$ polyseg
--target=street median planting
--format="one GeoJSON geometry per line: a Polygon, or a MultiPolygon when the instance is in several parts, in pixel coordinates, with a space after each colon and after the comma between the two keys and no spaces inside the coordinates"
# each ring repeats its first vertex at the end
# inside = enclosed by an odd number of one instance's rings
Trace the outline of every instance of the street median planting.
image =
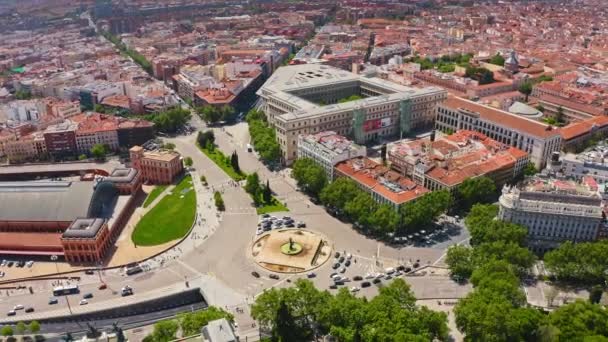
{"type": "Polygon", "coordinates": [[[196,195],[192,183],[191,176],[186,176],[179,182],[173,190],[159,201],[138,223],[132,235],[132,240],[136,246],[154,246],[182,238],[188,233],[196,217],[196,195]]]}

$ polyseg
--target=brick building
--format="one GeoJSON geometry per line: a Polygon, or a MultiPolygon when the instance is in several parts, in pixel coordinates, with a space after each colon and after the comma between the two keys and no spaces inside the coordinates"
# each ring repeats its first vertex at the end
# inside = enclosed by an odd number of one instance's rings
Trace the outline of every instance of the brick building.
{"type": "Polygon", "coordinates": [[[177,152],[164,150],[158,151],[144,151],[142,147],[138,146],[135,146],[130,149],[130,156],[133,169],[134,168],[141,171],[144,181],[156,184],[171,184],[175,178],[177,176],[182,173],[184,169],[181,157],[177,152]]]}

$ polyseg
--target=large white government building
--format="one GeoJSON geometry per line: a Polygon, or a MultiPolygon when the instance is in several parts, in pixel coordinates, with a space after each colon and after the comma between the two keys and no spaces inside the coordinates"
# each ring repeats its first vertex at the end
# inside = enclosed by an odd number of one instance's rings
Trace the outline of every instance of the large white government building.
{"type": "Polygon", "coordinates": [[[436,87],[410,88],[375,77],[370,77],[319,64],[304,64],[279,68],[257,92],[262,101],[261,109],[265,112],[270,123],[274,125],[281,148],[284,163],[291,164],[297,157],[298,134],[313,134],[331,130],[339,134],[352,137],[355,143],[363,144],[381,137],[395,136],[399,137],[419,128],[432,127],[436,114],[436,106],[447,99],[447,93],[444,89],[436,87]],[[342,99],[346,99],[354,95],[361,99],[340,103],[342,99]]]}
{"type": "Polygon", "coordinates": [[[528,228],[528,246],[533,250],[541,253],[554,248],[564,241],[581,242],[592,241],[597,239],[602,219],[602,199],[598,191],[596,182],[590,176],[581,183],[569,180],[532,178],[516,187],[504,187],[503,192],[499,200],[499,219],[523,225],[528,228]]]}

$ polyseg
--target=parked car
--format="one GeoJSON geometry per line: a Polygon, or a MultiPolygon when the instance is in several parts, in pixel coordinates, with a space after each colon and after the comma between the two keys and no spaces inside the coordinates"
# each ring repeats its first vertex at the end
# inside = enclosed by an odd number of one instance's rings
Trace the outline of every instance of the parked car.
{"type": "Polygon", "coordinates": [[[339,274],[337,273],[332,273],[332,275],[331,273],[329,277],[332,279],[339,274]]]}
{"type": "Polygon", "coordinates": [[[101,284],[100,284],[98,288],[99,290],[103,290],[107,288],[107,284],[103,283],[101,284]]]}
{"type": "Polygon", "coordinates": [[[271,274],[270,273],[269,278],[277,280],[279,279],[279,276],[275,274],[271,274]]]}
{"type": "Polygon", "coordinates": [[[13,310],[23,310],[24,308],[24,306],[20,304],[18,304],[14,306],[13,310]]]}
{"type": "Polygon", "coordinates": [[[377,279],[373,279],[372,282],[375,284],[381,283],[381,279],[379,278],[375,278],[377,279]]]}
{"type": "Polygon", "coordinates": [[[345,259],[343,256],[339,258],[339,262],[342,263],[346,260],[345,259]]]}
{"type": "Polygon", "coordinates": [[[29,307],[25,309],[26,314],[27,313],[30,313],[35,311],[33,307],[29,307]]]}
{"type": "Polygon", "coordinates": [[[361,286],[362,288],[366,288],[371,286],[371,283],[367,281],[363,282],[362,281],[361,286]]]}
{"type": "Polygon", "coordinates": [[[49,305],[53,305],[58,303],[58,299],[53,297],[51,297],[48,302],[49,305]]]}
{"type": "Polygon", "coordinates": [[[260,274],[258,272],[254,271],[250,273],[253,275],[251,276],[254,276],[256,278],[260,278],[260,274]]]}
{"type": "Polygon", "coordinates": [[[349,290],[354,293],[360,291],[360,288],[356,287],[353,287],[349,290]]]}
{"type": "Polygon", "coordinates": [[[126,285],[121,290],[121,296],[126,297],[124,296],[129,296],[133,294],[133,290],[130,286],[126,285]]]}
{"type": "Polygon", "coordinates": [[[340,267],[340,263],[335,263],[332,267],[334,270],[339,268],[340,267]]]}
{"type": "Polygon", "coordinates": [[[340,280],[341,281],[335,281],[334,284],[338,286],[340,286],[344,285],[344,282],[340,280]]]}
{"type": "Polygon", "coordinates": [[[339,272],[341,273],[345,273],[346,272],[346,268],[344,267],[342,268],[341,268],[339,272]]]}
{"type": "Polygon", "coordinates": [[[328,287],[331,289],[337,289],[337,285],[333,284],[328,287]]]}
{"type": "Polygon", "coordinates": [[[93,294],[91,293],[87,293],[83,295],[83,299],[88,299],[93,298],[93,294]]]}
{"type": "Polygon", "coordinates": [[[350,260],[346,260],[345,265],[347,267],[349,267],[351,265],[351,261],[350,260]]]}
{"type": "Polygon", "coordinates": [[[301,221],[297,223],[297,228],[305,228],[306,226],[307,225],[303,222],[301,221]]]}
{"type": "Polygon", "coordinates": [[[81,299],[83,300],[80,300],[79,305],[87,305],[88,303],[89,302],[85,299],[81,299]]]}
{"type": "Polygon", "coordinates": [[[335,258],[339,258],[341,254],[339,253],[341,252],[335,252],[335,258]]]}
{"type": "Polygon", "coordinates": [[[5,276],[5,272],[1,271],[0,272],[0,278],[4,277],[5,276]]]}
{"type": "Polygon", "coordinates": [[[89,275],[93,275],[95,273],[94,270],[88,269],[89,270],[85,270],[85,274],[89,275]]]}
{"type": "Polygon", "coordinates": [[[16,311],[15,310],[11,310],[7,312],[7,316],[12,316],[16,315],[16,311]]]}
{"type": "Polygon", "coordinates": [[[353,277],[354,282],[355,281],[359,281],[363,280],[363,277],[361,276],[357,276],[359,275],[353,277]]]}
{"type": "Polygon", "coordinates": [[[310,278],[315,278],[316,276],[317,275],[313,272],[311,272],[307,274],[307,277],[310,278]]]}

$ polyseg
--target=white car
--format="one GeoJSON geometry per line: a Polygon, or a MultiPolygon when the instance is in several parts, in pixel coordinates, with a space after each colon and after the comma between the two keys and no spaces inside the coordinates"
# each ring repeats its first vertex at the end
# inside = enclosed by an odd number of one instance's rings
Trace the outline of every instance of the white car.
{"type": "Polygon", "coordinates": [[[372,279],[376,277],[375,275],[370,273],[371,274],[367,274],[364,278],[365,279],[372,279]]]}
{"type": "Polygon", "coordinates": [[[4,267],[5,266],[7,265],[8,261],[4,259],[0,264],[0,266],[4,267]]]}
{"type": "Polygon", "coordinates": [[[345,273],[346,272],[346,268],[344,267],[342,268],[341,268],[339,272],[341,273],[345,273]]]}
{"type": "Polygon", "coordinates": [[[24,308],[24,306],[20,304],[18,304],[14,306],[13,310],[23,310],[24,308]]]}
{"type": "Polygon", "coordinates": [[[5,276],[5,272],[1,271],[0,272],[0,278],[4,277],[5,276]]]}
{"type": "Polygon", "coordinates": [[[83,300],[80,300],[79,305],[87,305],[88,303],[89,302],[85,299],[81,299],[83,300]]]}
{"type": "Polygon", "coordinates": [[[360,291],[360,288],[356,287],[352,287],[351,290],[351,292],[355,293],[356,292],[360,291]]]}
{"type": "Polygon", "coordinates": [[[33,266],[34,262],[35,261],[28,261],[26,264],[27,267],[30,268],[33,266]]]}
{"type": "Polygon", "coordinates": [[[347,260],[351,260],[352,258],[352,254],[350,253],[348,253],[346,257],[347,260]]]}

